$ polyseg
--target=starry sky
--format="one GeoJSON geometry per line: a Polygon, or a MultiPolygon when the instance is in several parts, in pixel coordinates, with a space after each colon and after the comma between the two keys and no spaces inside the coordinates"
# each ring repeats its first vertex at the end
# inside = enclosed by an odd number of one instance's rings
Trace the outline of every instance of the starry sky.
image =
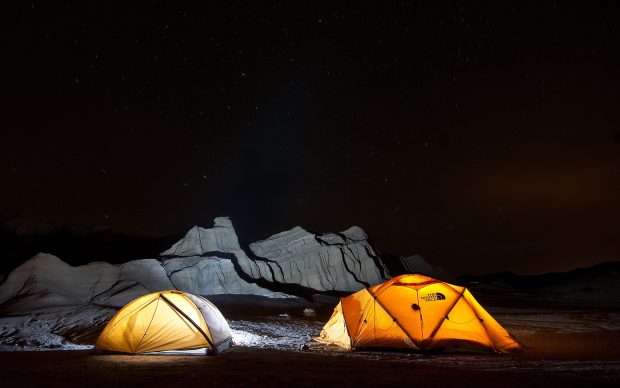
{"type": "Polygon", "coordinates": [[[230,215],[241,238],[251,242],[298,225],[317,232],[338,231],[355,224],[363,227],[381,250],[406,255],[416,254],[455,273],[482,273],[509,269],[521,273],[566,270],[620,257],[620,8],[615,1],[551,1],[453,2],[326,2],[207,2],[197,7],[164,1],[140,2],[3,2],[0,6],[1,49],[0,128],[0,209],[20,209],[27,218],[63,224],[106,225],[116,231],[149,236],[181,234],[194,225],[210,226],[215,216],[230,215]]]}

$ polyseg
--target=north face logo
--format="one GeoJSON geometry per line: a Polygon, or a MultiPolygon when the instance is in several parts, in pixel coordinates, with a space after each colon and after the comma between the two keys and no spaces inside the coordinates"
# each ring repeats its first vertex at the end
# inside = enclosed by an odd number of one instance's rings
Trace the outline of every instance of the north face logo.
{"type": "Polygon", "coordinates": [[[445,300],[446,298],[444,294],[438,292],[436,293],[431,293],[421,297],[421,299],[428,302],[433,301],[445,300]]]}

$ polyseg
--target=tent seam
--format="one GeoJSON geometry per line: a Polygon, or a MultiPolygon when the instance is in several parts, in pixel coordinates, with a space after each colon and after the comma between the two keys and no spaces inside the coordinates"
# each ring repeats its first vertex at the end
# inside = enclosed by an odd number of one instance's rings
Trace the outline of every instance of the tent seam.
{"type": "Polygon", "coordinates": [[[153,321],[155,314],[156,314],[160,298],[157,298],[156,305],[154,309],[154,311],[150,321],[142,337],[138,343],[133,350],[133,352],[137,352],[136,351],[139,347],[141,344],[141,343],[147,334],[150,327],[153,321]]]}
{"type": "MultiPolygon", "coordinates": [[[[394,318],[390,312],[373,293],[368,289],[366,289],[373,298],[375,301],[375,307],[377,303],[393,320],[397,325],[409,339],[416,347],[416,348],[420,349],[420,347],[412,337],[396,318],[394,318]]],[[[376,330],[376,323],[375,325],[375,332],[376,330]]],[[[376,312],[375,315],[375,320],[376,318],[376,312]]]]}
{"type": "MultiPolygon", "coordinates": [[[[426,341],[422,341],[425,342],[429,345],[431,344],[434,338],[434,337],[441,327],[445,321],[446,319],[445,317],[449,316],[450,313],[454,308],[460,299],[463,298],[464,293],[466,289],[464,286],[463,289],[460,293],[459,296],[447,312],[443,319],[442,319],[431,333],[429,337],[426,341]]],[[[425,348],[427,347],[426,345],[425,348]]]]}
{"type": "MultiPolygon", "coordinates": [[[[140,306],[132,310],[125,315],[116,322],[112,326],[108,328],[106,325],[106,327],[103,332],[102,331],[101,337],[105,336],[107,333],[115,327],[122,321],[135,312],[140,310],[144,308],[150,304],[155,300],[151,299],[140,306]]],[[[110,320],[112,322],[123,309],[122,307],[110,320]]],[[[128,302],[131,303],[133,302],[128,302]]]]}

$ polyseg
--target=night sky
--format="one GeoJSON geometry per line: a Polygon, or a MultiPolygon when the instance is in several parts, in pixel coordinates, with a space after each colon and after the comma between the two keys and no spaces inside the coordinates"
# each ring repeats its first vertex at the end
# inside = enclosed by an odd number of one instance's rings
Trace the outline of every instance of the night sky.
{"type": "Polygon", "coordinates": [[[323,7],[312,2],[207,2],[198,8],[164,1],[86,4],[61,2],[1,4],[0,175],[0,209],[21,209],[25,218],[62,224],[105,225],[118,232],[156,236],[183,233],[195,224],[210,227],[214,216],[230,215],[241,237],[251,242],[298,225],[317,232],[338,231],[355,224],[364,228],[381,250],[406,255],[417,253],[454,273],[482,273],[509,269],[521,273],[566,270],[620,257],[620,7],[616,1],[553,2],[383,2],[372,5],[350,2],[323,7]]]}

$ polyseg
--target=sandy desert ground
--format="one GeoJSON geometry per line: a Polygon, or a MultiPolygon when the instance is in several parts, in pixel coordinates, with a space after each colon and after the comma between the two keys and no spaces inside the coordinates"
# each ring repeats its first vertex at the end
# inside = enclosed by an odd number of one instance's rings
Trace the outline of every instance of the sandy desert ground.
{"type": "MultiPolygon", "coordinates": [[[[513,308],[493,307],[488,308],[506,328],[530,348],[524,353],[508,355],[469,353],[420,354],[393,352],[347,352],[312,342],[310,337],[317,335],[330,313],[330,308],[319,309],[317,317],[304,317],[300,311],[289,311],[287,315],[275,308],[249,312],[238,308],[222,309],[229,319],[238,346],[217,357],[193,355],[95,355],[85,346],[77,347],[83,350],[60,350],[0,352],[0,372],[3,386],[185,386],[189,385],[232,386],[383,386],[391,385],[444,386],[459,384],[466,386],[617,386],[620,382],[620,312],[614,309],[571,305],[538,304],[534,306],[513,308]]],[[[93,343],[97,335],[94,331],[86,335],[73,337],[83,344],[93,343]]]]}

